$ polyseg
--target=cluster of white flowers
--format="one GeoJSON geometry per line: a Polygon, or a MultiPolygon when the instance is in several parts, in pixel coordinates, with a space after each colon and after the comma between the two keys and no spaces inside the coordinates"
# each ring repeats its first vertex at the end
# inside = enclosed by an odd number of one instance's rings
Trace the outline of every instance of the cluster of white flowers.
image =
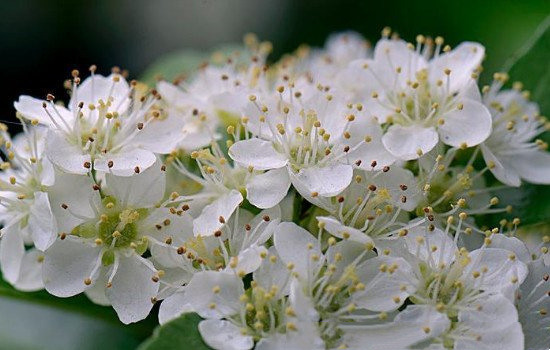
{"type": "Polygon", "coordinates": [[[452,49],[440,38],[416,37],[416,45],[400,40],[387,29],[373,48],[358,33],[343,33],[330,37],[324,49],[302,49],[272,64],[266,64],[271,44],[246,36],[246,52],[231,53],[223,64],[205,64],[183,81],[159,81],[154,89],[136,81],[127,82],[117,69],[109,76],[100,76],[93,65],[84,81],[76,70],[66,85],[71,99],[65,104],[49,94],[44,100],[22,95],[14,105],[24,132],[12,139],[3,124],[1,128],[0,217],[3,224],[0,247],[0,265],[3,278],[21,291],[45,290],[62,298],[84,293],[95,303],[112,306],[124,324],[145,319],[158,302],[160,324],[192,311],[203,318],[198,327],[205,343],[219,350],[380,349],[547,349],[550,343],[550,267],[543,262],[550,245],[548,236],[536,248],[528,247],[515,236],[520,219],[504,219],[512,209],[500,203],[494,192],[524,182],[550,185],[550,154],[545,143],[535,138],[550,127],[519,83],[503,90],[508,77],[503,73],[494,74],[494,84],[479,89],[477,81],[485,51],[479,43],[465,42],[452,49]],[[498,213],[503,217],[497,227],[482,227],[476,223],[481,216],[498,213]]]}

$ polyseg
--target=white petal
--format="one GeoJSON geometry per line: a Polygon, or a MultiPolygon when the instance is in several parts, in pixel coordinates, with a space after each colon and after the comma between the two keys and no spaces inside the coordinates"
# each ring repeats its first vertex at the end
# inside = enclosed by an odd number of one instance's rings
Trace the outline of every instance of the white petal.
{"type": "Polygon", "coordinates": [[[42,258],[44,257],[44,253],[35,249],[31,249],[26,251],[21,263],[19,278],[14,285],[16,289],[27,292],[37,291],[43,289],[44,285],[42,277],[42,258]]]}
{"type": "Polygon", "coordinates": [[[544,151],[540,151],[535,151],[522,153],[513,159],[513,165],[520,177],[528,182],[536,184],[550,184],[550,153],[544,151]]]}
{"type": "Polygon", "coordinates": [[[204,320],[199,323],[198,328],[201,335],[206,344],[212,348],[218,350],[246,350],[251,349],[254,345],[253,337],[242,335],[240,328],[228,321],[224,320],[214,320],[204,320]]]}
{"type": "Polygon", "coordinates": [[[55,240],[58,234],[56,222],[51,210],[49,201],[48,194],[43,192],[35,192],[34,197],[35,197],[34,202],[31,208],[28,225],[29,225],[29,230],[32,236],[35,247],[43,251],[47,249],[55,240]]]}
{"type": "Polygon", "coordinates": [[[126,147],[114,154],[109,153],[94,161],[94,169],[102,172],[109,173],[119,176],[131,176],[136,174],[135,168],[138,167],[140,171],[144,171],[153,165],[157,159],[153,152],[143,149],[126,147]],[[109,162],[112,161],[112,167],[109,167],[109,162]]]}
{"type": "Polygon", "coordinates": [[[519,260],[527,264],[532,260],[531,255],[525,243],[519,239],[515,237],[511,237],[505,234],[495,234],[490,237],[491,239],[491,247],[504,249],[512,252],[516,255],[519,260]]]}
{"type": "Polygon", "coordinates": [[[482,143],[481,148],[482,153],[485,163],[489,165],[491,162],[494,166],[489,168],[492,173],[498,180],[507,185],[518,187],[521,185],[521,180],[519,175],[512,165],[508,162],[507,162],[505,158],[501,159],[497,158],[487,145],[483,144],[482,143]]]}
{"type": "Polygon", "coordinates": [[[312,299],[304,293],[304,288],[298,279],[293,278],[291,282],[290,288],[289,301],[291,306],[295,312],[298,319],[315,323],[319,321],[319,314],[316,310],[312,299]]]}
{"type": "Polygon", "coordinates": [[[46,154],[51,162],[67,173],[76,174],[85,174],[89,172],[89,169],[84,167],[84,163],[91,162],[91,158],[89,154],[83,154],[82,150],[79,147],[68,142],[63,135],[57,132],[51,131],[47,134],[46,143],[46,154]]]}
{"type": "Polygon", "coordinates": [[[29,96],[20,96],[18,101],[14,103],[15,109],[25,117],[30,120],[38,120],[40,124],[46,125],[51,128],[56,128],[56,125],[66,130],[65,122],[72,127],[73,121],[73,114],[63,106],[55,105],[56,112],[49,102],[47,105],[47,109],[51,117],[51,118],[43,107],[44,100],[37,99],[29,96]]]}
{"type": "Polygon", "coordinates": [[[439,138],[438,134],[433,127],[425,127],[414,125],[404,127],[399,125],[392,125],[382,139],[382,141],[387,150],[396,157],[405,160],[411,160],[416,159],[432,150],[437,145],[439,138]]]}
{"type": "Polygon", "coordinates": [[[316,217],[319,222],[324,224],[324,229],[328,232],[334,236],[339,238],[346,239],[364,244],[373,243],[372,239],[365,233],[359,230],[352,227],[346,226],[341,223],[333,217],[316,217]],[[346,236],[346,238],[343,237],[346,236]]]}
{"type": "Polygon", "coordinates": [[[497,294],[488,298],[479,300],[479,302],[460,312],[458,316],[459,324],[463,327],[467,327],[472,335],[480,335],[479,339],[459,338],[455,344],[455,349],[466,350],[477,348],[491,350],[508,350],[523,349],[524,345],[524,338],[520,323],[518,321],[518,315],[515,306],[511,302],[501,295],[497,294]]]}
{"type": "Polygon", "coordinates": [[[136,146],[158,154],[166,154],[175,149],[179,142],[183,139],[184,135],[183,130],[185,119],[178,115],[170,114],[166,119],[158,120],[154,118],[144,126],[144,128],[138,132],[133,142],[136,146]]]}
{"type": "Polygon", "coordinates": [[[97,275],[92,275],[95,266],[101,263],[100,251],[100,247],[91,246],[87,243],[80,241],[69,236],[63,240],[57,240],[46,252],[43,264],[43,276],[46,290],[51,294],[61,297],[69,297],[80,293],[89,287],[84,282],[86,278],[90,278],[94,283],[97,275]]]}
{"type": "Polygon", "coordinates": [[[203,318],[221,318],[230,316],[236,314],[241,307],[240,297],[244,292],[244,288],[242,280],[233,273],[213,271],[203,271],[195,274],[189,283],[186,288],[186,298],[194,310],[203,318]],[[212,304],[215,305],[212,309],[212,304]]]}
{"type": "Polygon", "coordinates": [[[262,246],[253,245],[240,252],[237,258],[237,265],[234,270],[238,273],[243,272],[246,274],[253,272],[258,269],[261,264],[263,260],[260,256],[267,252],[266,248],[262,246]]]}
{"type": "MultiPolygon", "coordinates": [[[[281,220],[281,210],[279,206],[276,206],[271,208],[262,210],[262,211],[249,221],[249,223],[253,230],[258,227],[257,232],[253,236],[249,238],[250,244],[262,245],[273,235],[274,231],[278,225],[281,220]],[[269,217],[269,222],[264,221],[266,216],[269,217]]],[[[239,220],[242,224],[246,225],[245,221],[239,220]]],[[[239,239],[235,239],[240,245],[239,239]]],[[[232,245],[234,247],[231,249],[236,249],[236,246],[232,245]]]]}
{"type": "Polygon", "coordinates": [[[305,325],[304,323],[296,324],[296,331],[284,333],[276,333],[266,338],[262,338],[257,344],[255,348],[257,350],[296,350],[300,349],[317,350],[325,350],[326,348],[324,342],[320,336],[312,330],[312,325],[305,325]]]}
{"type": "Polygon", "coordinates": [[[467,84],[473,80],[471,76],[474,71],[480,66],[485,54],[485,50],[483,46],[477,43],[471,42],[463,42],[450,52],[442,54],[430,62],[430,79],[433,84],[438,80],[446,81],[448,76],[444,73],[445,69],[451,69],[451,74],[449,75],[450,81],[450,91],[455,92],[464,88],[467,84]]]}
{"type": "Polygon", "coordinates": [[[318,240],[309,232],[296,224],[289,222],[282,222],[276,229],[274,235],[274,245],[280,257],[285,264],[293,263],[294,267],[293,271],[297,272],[301,278],[308,278],[311,274],[315,274],[322,264],[323,256],[318,240]],[[315,262],[312,258],[315,254],[319,259],[315,262]]]}
{"type": "Polygon", "coordinates": [[[539,313],[541,309],[550,310],[550,298],[547,293],[550,289],[550,279],[545,279],[550,273],[550,267],[544,263],[543,259],[539,259],[528,263],[529,273],[520,290],[517,303],[519,312],[519,317],[525,336],[525,348],[529,350],[544,349],[550,344],[550,332],[547,331],[550,329],[550,316],[539,313]]]}
{"type": "Polygon", "coordinates": [[[110,306],[111,303],[106,294],[106,287],[110,273],[110,267],[102,266],[98,274],[97,279],[94,284],[84,291],[84,293],[93,303],[104,306],[110,306]]]}
{"type": "MultiPolygon", "coordinates": [[[[377,120],[373,117],[361,116],[354,121],[353,127],[349,131],[351,135],[350,140],[350,144],[356,144],[362,141],[368,136],[371,140],[363,144],[357,149],[349,153],[348,158],[349,159],[354,162],[361,160],[360,168],[367,170],[381,170],[383,167],[391,165],[397,160],[391,153],[387,151],[382,142],[382,130],[377,120]],[[373,169],[372,165],[373,161],[376,161],[376,165],[373,169]]],[[[373,113],[370,109],[369,112],[373,113]]]]}
{"type": "Polygon", "coordinates": [[[527,266],[518,259],[510,259],[512,252],[503,249],[495,248],[481,248],[471,252],[470,257],[472,261],[465,273],[467,278],[480,289],[488,291],[500,292],[509,297],[513,297],[514,292],[527,276],[528,272],[527,266]],[[482,280],[476,281],[472,275],[474,271],[482,272],[482,280]]]}
{"type": "Polygon", "coordinates": [[[374,56],[375,66],[371,68],[376,71],[377,79],[381,80],[385,86],[393,86],[396,82],[398,86],[405,87],[407,80],[413,80],[417,71],[426,68],[427,64],[424,58],[408,47],[406,42],[402,40],[396,40],[382,39],[377,42],[374,51],[374,56]],[[397,66],[401,68],[401,73],[397,74],[396,70],[397,66]]]}
{"type": "Polygon", "coordinates": [[[453,262],[458,248],[451,237],[439,228],[435,228],[434,231],[428,232],[423,224],[409,229],[408,235],[404,237],[408,249],[411,254],[415,255],[430,266],[436,269],[443,263],[447,266],[453,262]],[[418,237],[422,237],[422,243],[419,244],[418,237]],[[431,250],[434,246],[438,249],[434,252],[431,250]]]}
{"type": "Polygon", "coordinates": [[[2,234],[0,244],[0,266],[2,273],[4,279],[13,285],[19,277],[22,261],[25,254],[25,248],[23,239],[20,232],[18,223],[17,223],[1,229],[2,234]]]}
{"type": "Polygon", "coordinates": [[[185,296],[185,291],[178,291],[161,302],[158,316],[160,324],[164,324],[186,313],[193,312],[193,309],[189,303],[188,299],[185,296]]]}
{"type": "Polygon", "coordinates": [[[130,206],[136,208],[144,208],[151,207],[162,199],[164,195],[166,178],[165,173],[161,168],[161,164],[159,160],[155,164],[137,174],[130,176],[118,176],[108,173],[104,176],[108,193],[113,195],[116,198],[124,201],[123,206],[130,206]]]}
{"type": "Polygon", "coordinates": [[[137,256],[123,257],[120,258],[118,269],[112,281],[112,287],[107,289],[106,293],[121,322],[126,324],[136,322],[147,317],[153,305],[151,298],[156,297],[159,287],[159,283],[152,282],[153,272],[153,268],[151,263],[144,259],[137,256]]]}
{"type": "Polygon", "coordinates": [[[275,169],[283,167],[288,163],[287,157],[283,154],[276,151],[270,141],[266,141],[258,138],[251,138],[251,139],[239,141],[230,147],[229,152],[229,156],[236,162],[245,167],[251,166],[257,170],[264,170],[275,169]]]}
{"type": "Polygon", "coordinates": [[[357,267],[357,274],[360,281],[365,284],[365,289],[354,293],[353,298],[355,304],[359,307],[374,311],[393,311],[400,307],[405,301],[416,290],[417,280],[411,267],[403,258],[395,258],[387,256],[380,256],[369,260],[357,267]],[[380,271],[382,265],[389,266],[397,266],[397,269],[392,273],[380,271]]]}
{"type": "Polygon", "coordinates": [[[464,143],[469,147],[477,145],[486,140],[492,132],[492,118],[487,108],[479,102],[472,100],[466,99],[461,101],[464,107],[460,110],[456,109],[444,114],[441,118],[444,120],[444,124],[438,127],[439,133],[441,137],[441,141],[448,145],[455,147],[459,147],[464,143]]]}
{"type": "Polygon", "coordinates": [[[351,182],[353,175],[353,166],[340,163],[333,163],[325,166],[315,166],[301,169],[298,173],[290,175],[292,182],[299,181],[308,191],[309,195],[316,192],[319,196],[326,197],[334,196],[343,191],[351,182]]]}
{"type": "MultiPolygon", "coordinates": [[[[366,183],[374,183],[379,190],[384,189],[390,194],[393,200],[393,204],[404,210],[411,211],[417,207],[418,201],[422,199],[422,197],[417,188],[417,181],[413,174],[410,170],[404,169],[394,164],[388,171],[381,173],[376,173],[372,174],[372,178],[368,176],[365,180],[366,183]],[[407,198],[405,202],[403,202],[403,197],[407,198]]],[[[371,174],[370,172],[365,175],[371,174]]]]}
{"type": "Polygon", "coordinates": [[[80,102],[84,102],[85,105],[92,104],[97,104],[100,99],[106,102],[112,99],[112,104],[113,108],[109,110],[115,110],[122,114],[127,109],[129,102],[130,87],[124,78],[117,74],[113,74],[106,77],[96,74],[85,79],[77,88],[76,92],[69,103],[76,106],[80,102]],[[116,82],[114,80],[115,76],[120,79],[116,82]]]}
{"type": "Polygon", "coordinates": [[[247,183],[246,189],[247,191],[247,198],[250,203],[261,209],[270,208],[278,204],[286,195],[291,184],[287,169],[285,167],[268,171],[262,174],[253,176],[247,183]]]}
{"type": "Polygon", "coordinates": [[[331,280],[336,281],[345,273],[347,268],[353,263],[358,265],[362,262],[374,257],[377,254],[373,251],[365,254],[365,245],[351,240],[342,240],[333,245],[329,246],[326,252],[327,261],[327,265],[333,265],[335,269],[331,276],[331,280]],[[364,256],[358,261],[355,260],[360,256],[364,256]]]}
{"type": "Polygon", "coordinates": [[[199,216],[193,222],[193,232],[195,236],[211,236],[225,224],[220,222],[220,216],[227,222],[243,200],[242,194],[235,190],[232,191],[222,196],[204,208],[199,216]]]}
{"type": "Polygon", "coordinates": [[[182,102],[186,100],[187,95],[185,92],[175,85],[163,80],[157,82],[156,88],[162,97],[164,101],[173,106],[181,106],[182,102]]]}
{"type": "Polygon", "coordinates": [[[350,349],[359,350],[376,350],[380,349],[382,344],[384,349],[390,349],[401,350],[414,348],[412,346],[430,338],[439,336],[450,326],[450,322],[447,316],[436,311],[434,307],[419,305],[411,305],[397,315],[394,321],[386,324],[360,327],[355,329],[345,330],[344,342],[350,349]],[[429,332],[424,331],[429,328],[429,332]]]}
{"type": "Polygon", "coordinates": [[[253,280],[255,281],[266,290],[271,290],[272,286],[277,286],[277,296],[287,295],[289,292],[289,286],[287,282],[289,278],[289,271],[280,258],[277,253],[275,247],[271,246],[268,251],[268,257],[264,260],[260,266],[253,274],[253,280]],[[269,258],[274,255],[276,259],[272,260],[269,258]],[[283,290],[280,286],[284,286],[283,290]]]}
{"type": "Polygon", "coordinates": [[[99,208],[101,204],[101,200],[98,191],[93,190],[93,181],[89,176],[85,176],[69,174],[58,172],[56,175],[56,181],[54,185],[48,189],[48,194],[52,212],[57,220],[57,227],[60,232],[70,233],[72,229],[85,221],[82,217],[91,219],[96,217],[94,207],[99,208]],[[62,208],[62,204],[66,204],[70,210],[66,210],[62,208]],[[78,215],[79,217],[74,216],[73,213],[78,215]]]}

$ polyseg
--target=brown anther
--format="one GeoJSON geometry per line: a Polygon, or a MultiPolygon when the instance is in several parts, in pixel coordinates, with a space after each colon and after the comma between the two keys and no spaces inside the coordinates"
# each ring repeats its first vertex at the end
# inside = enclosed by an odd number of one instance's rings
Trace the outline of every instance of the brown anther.
{"type": "Polygon", "coordinates": [[[60,233],[59,236],[60,239],[63,240],[66,238],[67,234],[65,233],[60,233]]]}
{"type": "Polygon", "coordinates": [[[225,218],[223,216],[219,216],[218,220],[221,224],[225,224],[226,222],[225,218]]]}
{"type": "Polygon", "coordinates": [[[137,128],[138,130],[142,130],[144,126],[145,125],[141,122],[137,124],[137,128]]]}
{"type": "Polygon", "coordinates": [[[97,184],[95,184],[91,187],[93,187],[93,190],[97,191],[101,189],[99,185],[97,184]]]}
{"type": "Polygon", "coordinates": [[[252,230],[251,229],[251,225],[250,224],[246,224],[245,226],[245,230],[248,231],[252,230]]]}
{"type": "Polygon", "coordinates": [[[177,248],[177,254],[181,255],[185,253],[186,251],[185,247],[181,246],[177,248]]]}
{"type": "Polygon", "coordinates": [[[141,173],[140,172],[140,170],[139,166],[137,166],[134,168],[134,172],[137,174],[141,173]]]}
{"type": "Polygon", "coordinates": [[[400,188],[402,191],[406,191],[408,188],[408,186],[404,184],[400,184],[400,188]]]}
{"type": "Polygon", "coordinates": [[[345,199],[344,198],[343,196],[339,196],[337,199],[338,203],[343,203],[345,199]]]}
{"type": "Polygon", "coordinates": [[[388,172],[390,169],[390,167],[388,166],[384,166],[382,170],[384,172],[388,172]]]}
{"type": "Polygon", "coordinates": [[[269,222],[270,220],[270,219],[269,215],[264,215],[263,218],[264,221],[269,222]]]}
{"type": "Polygon", "coordinates": [[[222,231],[221,230],[217,230],[214,232],[214,236],[216,237],[220,237],[222,235],[222,231]]]}
{"type": "Polygon", "coordinates": [[[83,167],[87,169],[90,169],[91,167],[91,163],[87,161],[83,163],[83,167]]]}
{"type": "Polygon", "coordinates": [[[377,188],[376,185],[372,184],[371,183],[368,187],[369,190],[373,192],[376,191],[377,188]]]}
{"type": "Polygon", "coordinates": [[[108,168],[112,168],[114,165],[113,161],[111,160],[109,160],[107,164],[108,166],[108,168]]]}
{"type": "Polygon", "coordinates": [[[375,160],[371,162],[371,167],[374,168],[377,166],[377,160],[376,162],[375,160]]]}

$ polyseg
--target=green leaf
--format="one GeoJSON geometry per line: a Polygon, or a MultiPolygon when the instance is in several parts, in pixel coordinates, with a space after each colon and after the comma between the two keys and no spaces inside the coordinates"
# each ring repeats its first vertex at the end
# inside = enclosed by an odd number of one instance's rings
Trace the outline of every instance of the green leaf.
{"type": "Polygon", "coordinates": [[[68,298],[60,298],[50,295],[46,291],[30,292],[17,291],[0,277],[0,326],[0,344],[10,344],[9,349],[54,349],[65,348],[96,349],[102,347],[125,349],[134,349],[141,341],[149,336],[156,325],[156,318],[152,316],[145,320],[131,325],[125,325],[119,321],[115,311],[110,307],[99,306],[93,303],[84,295],[80,295],[68,298]],[[98,337],[91,332],[101,333],[103,337],[98,337]],[[19,330],[20,325],[25,325],[25,329],[19,330]],[[26,331],[33,329],[32,336],[26,331]],[[68,334],[63,334],[64,328],[68,334]]]}
{"type": "Polygon", "coordinates": [[[506,61],[503,71],[508,72],[512,80],[518,80],[522,82],[527,90],[531,91],[531,99],[539,103],[542,113],[547,115],[550,114],[550,82],[550,16],[548,16],[539,26],[531,39],[526,42],[522,48],[506,61]]]}
{"type": "MultiPolygon", "coordinates": [[[[542,115],[550,116],[550,16],[548,16],[539,26],[531,39],[527,41],[523,47],[506,62],[503,70],[508,72],[512,81],[517,80],[522,82],[525,88],[531,92],[531,99],[539,104],[542,115]]],[[[522,195],[518,203],[516,212],[514,214],[520,217],[523,224],[528,225],[543,223],[550,223],[550,186],[546,186],[527,185],[521,187],[522,195]]],[[[550,133],[546,132],[541,138],[550,143],[550,133]]]]}
{"type": "Polygon", "coordinates": [[[153,336],[140,345],[139,350],[155,350],[159,349],[168,350],[174,349],[175,350],[185,349],[202,350],[206,350],[211,349],[203,342],[198,329],[198,323],[202,320],[197,314],[189,313],[184,315],[161,326],[157,327],[154,332],[153,336]]]}

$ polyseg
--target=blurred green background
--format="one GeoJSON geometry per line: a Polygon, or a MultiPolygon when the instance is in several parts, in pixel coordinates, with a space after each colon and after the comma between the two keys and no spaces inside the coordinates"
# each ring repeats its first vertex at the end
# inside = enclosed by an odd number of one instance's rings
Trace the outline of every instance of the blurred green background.
{"type": "MultiPolygon", "coordinates": [[[[1,0],[0,5],[0,51],[2,95],[0,99],[0,120],[14,121],[13,101],[22,93],[39,97],[51,92],[59,98],[64,98],[62,84],[75,67],[85,72],[90,64],[96,64],[101,72],[106,73],[115,65],[129,70],[131,77],[136,78],[159,57],[183,49],[206,50],[228,42],[239,42],[246,32],[255,32],[261,39],[273,41],[274,47],[272,60],[304,43],[320,47],[329,33],[349,29],[357,31],[375,43],[383,26],[390,26],[408,40],[413,40],[416,34],[442,35],[451,46],[465,40],[479,41],[487,47],[486,72],[492,72],[501,68],[506,60],[528,39],[538,25],[550,12],[550,0],[496,1],[425,1],[397,0],[390,1],[310,0],[216,0],[176,1],[118,0],[76,1],[30,0],[13,1],[1,0]]],[[[112,325],[108,311],[101,318],[94,314],[82,316],[90,306],[79,301],[66,301],[71,306],[60,309],[20,299],[13,292],[10,297],[0,296],[0,349],[132,349],[151,332],[150,321],[130,328],[112,325]]],[[[482,81],[487,81],[491,75],[486,73],[482,81]]],[[[64,306],[62,300],[56,305],[64,306]]]]}

